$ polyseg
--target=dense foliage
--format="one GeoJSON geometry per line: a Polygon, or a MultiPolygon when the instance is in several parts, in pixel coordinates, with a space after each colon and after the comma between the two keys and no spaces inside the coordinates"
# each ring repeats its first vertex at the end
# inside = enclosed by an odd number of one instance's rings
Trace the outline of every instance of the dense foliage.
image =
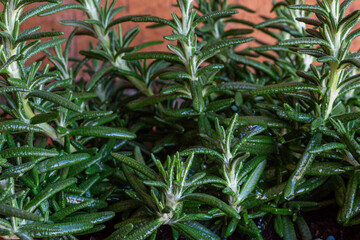
{"type": "Polygon", "coordinates": [[[257,25],[233,15],[240,11],[255,12],[243,6],[228,4],[228,0],[176,0],[180,15],[173,13],[169,20],[149,15],[116,16],[123,8],[115,8],[116,1],[78,0],[73,4],[63,4],[61,0],[0,0],[3,8],[0,17],[0,95],[0,237],[12,239],[55,239],[72,240],[107,229],[102,234],[107,240],[126,239],[157,239],[159,229],[169,225],[174,239],[222,239],[235,236],[245,239],[262,239],[262,231],[271,225],[282,239],[313,239],[302,214],[326,207],[338,210],[337,222],[346,226],[360,224],[359,164],[360,160],[360,101],[358,96],[360,84],[360,54],[351,50],[352,41],[360,35],[360,29],[355,29],[360,19],[360,11],[346,12],[353,0],[318,0],[316,5],[306,5],[305,0],[285,0],[274,4],[275,17],[257,25]],[[140,31],[138,26],[124,33],[120,25],[130,21],[153,23],[147,31],[157,27],[172,28],[172,34],[164,37],[169,50],[165,52],[148,52],[145,48],[162,42],[148,42],[135,46],[132,42],[140,31]],[[41,32],[39,26],[29,28],[27,24],[35,16],[48,16],[65,10],[82,11],[88,17],[84,20],[66,20],[61,23],[75,29],[66,41],[61,31],[41,32]],[[69,57],[72,40],[78,35],[87,35],[99,41],[73,59],[69,57]],[[257,37],[259,31],[274,39],[275,45],[268,44],[257,37]],[[243,47],[250,41],[254,47],[243,47]]]}

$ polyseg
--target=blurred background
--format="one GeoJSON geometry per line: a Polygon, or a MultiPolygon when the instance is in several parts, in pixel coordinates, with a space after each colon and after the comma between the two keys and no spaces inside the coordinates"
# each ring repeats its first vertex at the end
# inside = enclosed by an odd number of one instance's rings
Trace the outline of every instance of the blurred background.
{"type": "MultiPolygon", "coordinates": [[[[169,19],[171,18],[171,12],[179,13],[174,4],[176,4],[176,0],[116,0],[116,6],[125,6],[126,8],[117,17],[136,14],[148,14],[169,19]]],[[[80,10],[70,10],[46,17],[40,17],[36,18],[36,21],[31,22],[26,28],[41,24],[43,31],[54,29],[60,31],[64,31],[66,36],[68,36],[74,28],[67,26],[62,26],[60,21],[63,20],[85,19],[85,15],[80,10]]],[[[229,0],[229,4],[241,4],[255,11],[255,13],[248,13],[244,11],[240,11],[236,16],[237,18],[258,23],[263,21],[262,17],[272,17],[271,10],[273,4],[273,0],[229,0]]],[[[163,40],[162,36],[172,33],[168,27],[152,29],[147,29],[148,23],[141,24],[129,22],[121,24],[124,32],[140,24],[141,31],[138,37],[135,39],[134,44],[145,43],[143,42],[158,40],[163,40]]],[[[79,51],[89,48],[89,42],[91,41],[98,42],[87,37],[77,36],[74,41],[71,51],[71,57],[77,56],[79,51]]],[[[250,35],[269,43],[274,43],[272,39],[258,31],[256,31],[250,35]]],[[[350,12],[360,8],[360,0],[355,0],[353,4],[348,8],[350,12]]],[[[162,50],[166,51],[166,40],[163,45],[150,47],[144,50],[162,50]]],[[[352,44],[356,47],[352,50],[357,52],[360,48],[360,38],[352,44]]],[[[235,28],[245,28],[240,24],[236,24],[228,27],[235,28]]],[[[306,4],[315,4],[317,0],[306,0],[306,4]]],[[[63,0],[64,4],[74,3],[74,0],[63,0]]],[[[249,45],[244,44],[243,47],[247,47],[249,45]]],[[[283,0],[277,0],[278,3],[283,0]]],[[[101,2],[105,3],[105,0],[101,2]]]]}

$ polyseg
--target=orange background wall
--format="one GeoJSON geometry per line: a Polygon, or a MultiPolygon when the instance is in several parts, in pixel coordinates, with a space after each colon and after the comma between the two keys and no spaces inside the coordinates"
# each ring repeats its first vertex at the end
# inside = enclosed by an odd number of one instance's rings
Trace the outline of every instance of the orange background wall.
{"type": "MultiPolygon", "coordinates": [[[[126,10],[122,11],[119,16],[135,14],[149,14],[169,19],[171,16],[171,12],[178,12],[177,8],[173,6],[176,2],[176,0],[117,0],[116,6],[126,6],[126,10]]],[[[84,13],[78,10],[70,10],[47,17],[38,18],[34,21],[30,22],[26,28],[36,25],[42,25],[42,31],[54,29],[65,32],[65,36],[68,36],[73,29],[73,27],[63,26],[59,23],[60,20],[85,19],[86,17],[84,13]]],[[[271,16],[270,10],[271,10],[273,0],[229,0],[229,3],[236,4],[241,4],[256,11],[256,14],[250,14],[240,10],[240,13],[235,17],[258,23],[262,21],[261,16],[271,16]]],[[[170,29],[165,27],[161,28],[148,30],[145,26],[150,24],[140,24],[141,28],[141,32],[135,40],[134,44],[155,40],[163,40],[162,36],[172,33],[170,29]]],[[[75,39],[73,43],[73,47],[71,51],[71,56],[76,56],[79,50],[87,49],[89,45],[89,38],[81,36],[75,39]]],[[[349,11],[353,11],[360,8],[360,0],[356,0],[349,8],[349,11]]],[[[137,25],[137,23],[123,23],[122,25],[124,32],[137,25]]],[[[151,47],[150,50],[166,50],[166,46],[164,43],[161,47],[151,47]]],[[[360,39],[357,40],[353,49],[359,50],[360,46],[360,39]]],[[[316,0],[306,0],[306,4],[314,4],[316,0]]],[[[64,3],[74,3],[74,0],[63,0],[64,3]]],[[[271,42],[271,39],[264,36],[263,40],[271,42]]],[[[242,28],[241,23],[231,27],[237,27],[242,28]]],[[[254,34],[259,37],[261,33],[255,32],[254,34]]]]}

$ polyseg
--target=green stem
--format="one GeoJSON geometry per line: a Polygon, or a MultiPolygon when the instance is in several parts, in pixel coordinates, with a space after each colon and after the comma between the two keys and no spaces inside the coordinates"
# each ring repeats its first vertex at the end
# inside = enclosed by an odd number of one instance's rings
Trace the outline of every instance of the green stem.
{"type": "Polygon", "coordinates": [[[326,107],[324,118],[326,121],[330,115],[333,108],[333,106],[338,95],[338,89],[337,89],[340,73],[341,70],[337,69],[338,68],[334,65],[332,65],[330,70],[331,72],[330,78],[328,86],[328,89],[327,94],[328,92],[326,107]]]}
{"type": "MultiPolygon", "coordinates": [[[[147,96],[151,96],[154,95],[150,88],[147,87],[147,85],[138,79],[134,77],[130,76],[126,76],[131,83],[140,91],[147,96]]],[[[111,63],[115,66],[123,70],[127,71],[131,71],[127,64],[125,63],[127,62],[120,57],[118,57],[115,63],[111,63]]]]}
{"type": "MultiPolygon", "coordinates": [[[[15,233],[17,231],[18,227],[17,228],[18,219],[15,217],[11,217],[11,221],[12,227],[15,233]]],[[[14,179],[11,177],[9,180],[10,185],[12,185],[11,192],[11,194],[15,194],[15,188],[14,179]]],[[[12,199],[11,202],[11,206],[15,208],[18,208],[16,199],[12,199]]]]}
{"type": "MultiPolygon", "coordinates": [[[[63,139],[58,137],[58,136],[54,128],[52,127],[47,123],[40,123],[42,124],[37,124],[37,126],[43,129],[46,135],[50,137],[53,140],[58,142],[63,145],[64,143],[63,139]]],[[[26,98],[25,94],[20,94],[22,105],[24,109],[25,115],[28,121],[29,120],[35,116],[35,115],[30,106],[26,98]]],[[[15,62],[8,67],[8,71],[10,72],[10,77],[17,78],[21,78],[20,72],[17,65],[19,63],[15,62]]]]}
{"type": "MultiPolygon", "coordinates": [[[[205,109],[205,102],[203,96],[203,88],[202,84],[197,76],[197,70],[196,58],[194,55],[194,49],[196,48],[196,44],[193,39],[189,39],[185,41],[180,41],[184,51],[186,60],[183,63],[191,77],[190,84],[191,96],[192,94],[193,107],[198,113],[202,113],[205,109]]],[[[192,6],[191,1],[189,1],[186,9],[182,9],[182,16],[183,20],[182,33],[185,37],[186,36],[193,33],[189,33],[191,24],[188,23],[191,14],[192,6]]]]}
{"type": "MultiPolygon", "coordinates": [[[[36,125],[37,126],[43,129],[45,134],[53,140],[61,144],[62,145],[64,145],[64,138],[59,136],[56,131],[52,126],[47,123],[41,123],[36,125]]],[[[30,106],[28,103],[29,102],[25,99],[23,94],[21,94],[22,102],[22,106],[23,104],[25,114],[28,119],[30,119],[35,116],[35,115],[30,106]]],[[[76,150],[71,144],[70,147],[70,152],[75,152],[76,150]]]]}
{"type": "MultiPolygon", "coordinates": [[[[57,141],[63,144],[63,141],[59,141],[58,135],[57,134],[54,128],[49,125],[50,124],[44,123],[40,123],[42,124],[37,124],[37,126],[41,127],[49,137],[53,140],[57,141]]],[[[35,116],[34,112],[32,110],[29,105],[27,100],[26,99],[22,99],[22,103],[25,111],[26,116],[30,119],[35,116]]]]}

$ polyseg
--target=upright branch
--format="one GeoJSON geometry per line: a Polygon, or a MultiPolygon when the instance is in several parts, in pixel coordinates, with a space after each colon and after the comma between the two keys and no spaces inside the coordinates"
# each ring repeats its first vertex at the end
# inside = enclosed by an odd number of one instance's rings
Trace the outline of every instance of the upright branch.
{"type": "Polygon", "coordinates": [[[317,61],[322,63],[322,68],[328,72],[328,76],[318,80],[319,86],[324,94],[321,102],[322,116],[326,121],[331,115],[335,104],[343,94],[355,88],[354,83],[350,79],[351,72],[354,67],[360,67],[356,54],[351,53],[350,49],[352,41],[359,35],[359,30],[352,31],[356,26],[359,21],[360,11],[355,11],[345,16],[345,11],[352,1],[345,1],[341,4],[339,0],[324,0],[316,6],[300,4],[290,6],[291,10],[307,11],[316,14],[317,19],[312,19],[308,18],[299,20],[312,25],[316,26],[316,30],[312,29],[308,32],[310,36],[286,40],[279,43],[280,46],[299,46],[297,52],[305,52],[310,55],[316,57],[317,61]]]}
{"type": "Polygon", "coordinates": [[[204,63],[224,49],[230,46],[234,46],[251,41],[253,38],[234,38],[220,41],[208,46],[204,46],[204,42],[200,43],[195,32],[196,28],[202,23],[209,19],[216,18],[223,18],[238,13],[234,10],[222,10],[208,13],[198,18],[196,12],[193,8],[192,0],[177,0],[182,15],[180,19],[174,12],[172,15],[174,21],[171,21],[157,17],[148,16],[135,18],[132,21],[139,22],[153,22],[168,26],[173,29],[173,34],[164,37],[166,40],[177,41],[177,45],[168,44],[168,49],[173,53],[171,54],[160,52],[137,53],[126,56],[125,59],[129,60],[150,59],[164,59],[174,61],[182,64],[184,69],[161,76],[166,79],[187,80],[184,83],[185,91],[188,92],[192,100],[193,109],[199,113],[205,112],[205,98],[204,100],[206,85],[214,78],[209,76],[216,74],[223,66],[215,64],[203,68],[204,63]]]}
{"type": "MultiPolygon", "coordinates": [[[[26,29],[22,32],[20,32],[20,26],[26,26],[27,21],[33,17],[49,9],[61,4],[61,1],[38,1],[41,2],[48,2],[41,5],[34,7],[23,13],[25,7],[33,2],[28,1],[10,0],[3,3],[3,12],[0,26],[2,30],[3,44],[1,47],[1,59],[3,66],[0,70],[8,75],[7,80],[8,86],[23,87],[27,89],[16,91],[16,98],[19,105],[16,112],[12,112],[15,116],[26,123],[30,123],[30,119],[36,115],[33,109],[28,102],[28,92],[34,89],[34,85],[30,84],[27,73],[25,69],[25,64],[28,59],[41,51],[59,44],[65,41],[65,38],[56,39],[41,43],[41,39],[48,37],[55,37],[63,34],[63,32],[39,32],[40,26],[26,29]],[[33,42],[29,43],[30,40],[36,40],[33,42]]],[[[39,127],[43,129],[45,133],[55,141],[62,142],[55,130],[48,123],[39,123],[39,127]]],[[[36,67],[39,68],[40,64],[36,67]]],[[[55,78],[56,74],[52,77],[55,78]]]]}

